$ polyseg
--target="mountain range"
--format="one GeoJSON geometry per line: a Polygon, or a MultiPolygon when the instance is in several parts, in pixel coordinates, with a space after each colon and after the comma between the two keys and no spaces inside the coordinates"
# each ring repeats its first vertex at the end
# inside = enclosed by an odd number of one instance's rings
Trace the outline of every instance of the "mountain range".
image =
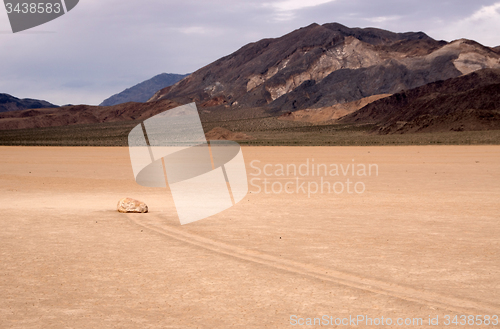
{"type": "MultiPolygon", "coordinates": [[[[335,22],[323,25],[313,24],[291,32],[279,38],[265,39],[245,45],[240,49],[200,69],[169,86],[158,90],[145,103],[128,103],[111,106],[66,106],[56,110],[26,110],[19,113],[0,114],[0,130],[86,123],[112,122],[123,120],[140,120],[176,105],[196,102],[203,122],[225,122],[277,117],[280,125],[293,124],[315,125],[338,123],[349,125],[372,125],[375,133],[386,134],[434,131],[500,129],[498,125],[500,106],[497,100],[500,64],[500,47],[488,48],[472,40],[461,39],[448,42],[434,39],[422,32],[397,33],[374,28],[349,28],[335,22]]],[[[153,90],[155,77],[108,99],[100,105],[122,102],[129,95],[141,95],[141,102],[145,100],[143,90],[153,90]]],[[[237,128],[245,132],[244,123],[237,128]]]]}
{"type": "Polygon", "coordinates": [[[185,78],[189,74],[172,74],[162,73],[142,82],[124,90],[104,100],[99,106],[109,106],[116,105],[128,102],[146,102],[159,90],[169,86],[185,78]]]}

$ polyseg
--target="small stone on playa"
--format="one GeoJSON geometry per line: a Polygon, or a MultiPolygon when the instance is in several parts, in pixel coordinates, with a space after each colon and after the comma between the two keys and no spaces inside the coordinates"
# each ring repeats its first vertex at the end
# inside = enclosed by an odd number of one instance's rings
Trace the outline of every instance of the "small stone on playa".
{"type": "Polygon", "coordinates": [[[118,212],[125,213],[147,213],[148,211],[148,206],[143,202],[134,199],[128,198],[122,198],[118,203],[117,208],[118,212]]]}

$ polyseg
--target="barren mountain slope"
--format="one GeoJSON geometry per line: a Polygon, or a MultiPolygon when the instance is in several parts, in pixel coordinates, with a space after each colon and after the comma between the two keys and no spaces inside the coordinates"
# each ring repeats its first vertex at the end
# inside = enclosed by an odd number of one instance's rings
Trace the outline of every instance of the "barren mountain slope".
{"type": "Polygon", "coordinates": [[[340,123],[351,124],[376,124],[380,126],[379,133],[388,133],[427,132],[435,131],[500,129],[500,69],[484,69],[467,75],[433,83],[410,90],[404,91],[374,102],[355,112],[340,119],[340,123]]]}
{"type": "Polygon", "coordinates": [[[316,123],[327,122],[327,121],[331,122],[356,111],[377,100],[390,96],[390,94],[381,94],[363,98],[359,100],[341,104],[337,104],[329,107],[310,109],[300,110],[293,112],[288,112],[279,117],[280,120],[316,123]]]}
{"type": "Polygon", "coordinates": [[[349,28],[336,23],[322,25],[314,24],[275,39],[266,39],[246,45],[236,52],[202,68],[177,84],[159,91],[151,100],[170,99],[183,103],[195,101],[206,107],[239,109],[261,107],[272,113],[279,114],[310,108],[321,108],[357,100],[377,94],[390,94],[424,85],[431,82],[460,76],[482,68],[500,68],[500,55],[491,49],[472,41],[462,39],[449,43],[434,40],[422,32],[397,33],[371,28],[349,28]]]}

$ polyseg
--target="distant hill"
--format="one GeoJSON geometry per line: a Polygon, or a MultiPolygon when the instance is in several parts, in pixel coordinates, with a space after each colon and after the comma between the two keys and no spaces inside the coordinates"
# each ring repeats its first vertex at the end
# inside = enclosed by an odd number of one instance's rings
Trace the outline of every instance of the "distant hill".
{"type": "Polygon", "coordinates": [[[398,133],[453,131],[464,131],[500,129],[500,69],[483,69],[464,76],[436,82],[398,93],[371,103],[359,110],[340,119],[339,122],[345,124],[375,124],[379,126],[378,132],[383,134],[398,133]]]}
{"type": "Polygon", "coordinates": [[[188,75],[162,73],[148,80],[142,82],[136,85],[110,97],[102,102],[99,106],[110,106],[130,102],[145,102],[153,96],[159,90],[172,85],[181,80],[188,75]]]}
{"type": "Polygon", "coordinates": [[[491,49],[495,50],[494,51],[500,54],[500,46],[498,46],[491,49]]]}
{"type": "Polygon", "coordinates": [[[54,108],[59,107],[44,100],[30,99],[28,98],[24,99],[20,99],[15,97],[8,94],[0,93],[0,112],[5,112],[23,110],[29,109],[48,108],[54,108]]]}

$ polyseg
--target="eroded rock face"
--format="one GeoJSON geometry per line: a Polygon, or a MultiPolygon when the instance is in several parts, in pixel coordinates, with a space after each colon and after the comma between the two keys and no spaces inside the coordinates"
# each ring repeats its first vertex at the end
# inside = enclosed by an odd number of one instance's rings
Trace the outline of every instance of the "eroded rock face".
{"type": "Polygon", "coordinates": [[[147,213],[148,211],[148,206],[143,202],[134,199],[128,198],[122,198],[118,203],[117,208],[118,212],[125,213],[147,213]]]}

